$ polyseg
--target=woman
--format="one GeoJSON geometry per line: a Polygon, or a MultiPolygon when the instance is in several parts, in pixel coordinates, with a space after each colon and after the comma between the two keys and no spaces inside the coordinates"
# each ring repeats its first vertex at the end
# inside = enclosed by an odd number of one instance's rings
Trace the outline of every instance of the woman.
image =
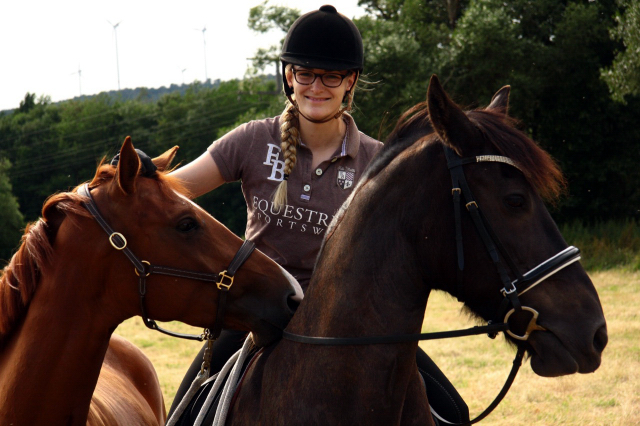
{"type": "MultiPolygon", "coordinates": [[[[324,233],[334,214],[350,194],[369,162],[381,147],[381,143],[359,132],[353,119],[348,113],[351,108],[354,90],[363,69],[364,55],[361,36],[353,22],[337,12],[333,6],[326,5],[317,10],[301,16],[290,28],[284,42],[281,55],[284,89],[288,102],[281,116],[243,124],[213,143],[203,155],[172,173],[184,181],[188,189],[196,197],[214,189],[225,182],[241,180],[248,214],[245,238],[253,240],[258,248],[288,270],[306,290],[324,233]]],[[[225,330],[214,344],[211,373],[219,371],[231,354],[239,349],[245,337],[244,333],[225,330]]],[[[172,413],[200,368],[203,354],[203,350],[196,358],[179,389],[170,411],[172,413]]],[[[427,356],[421,352],[418,365],[434,376],[440,376],[453,391],[464,412],[466,407],[453,388],[427,356]]]]}

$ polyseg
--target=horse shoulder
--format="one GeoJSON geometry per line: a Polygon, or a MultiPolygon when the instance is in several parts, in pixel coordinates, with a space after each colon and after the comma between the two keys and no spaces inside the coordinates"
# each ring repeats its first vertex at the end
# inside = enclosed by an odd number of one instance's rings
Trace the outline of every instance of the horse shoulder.
{"type": "Polygon", "coordinates": [[[116,335],[112,335],[92,399],[87,424],[94,426],[111,425],[164,425],[166,414],[163,397],[157,375],[153,366],[150,361],[142,351],[125,339],[116,335]]]}

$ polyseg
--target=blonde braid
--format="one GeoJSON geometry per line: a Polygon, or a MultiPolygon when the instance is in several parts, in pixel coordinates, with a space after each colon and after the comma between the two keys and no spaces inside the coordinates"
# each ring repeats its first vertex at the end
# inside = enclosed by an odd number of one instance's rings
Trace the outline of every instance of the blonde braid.
{"type": "Polygon", "coordinates": [[[281,140],[281,149],[284,159],[284,178],[277,188],[274,194],[273,201],[274,206],[278,208],[287,204],[287,180],[296,163],[297,146],[300,138],[299,127],[299,121],[296,108],[289,100],[280,118],[281,140]]]}

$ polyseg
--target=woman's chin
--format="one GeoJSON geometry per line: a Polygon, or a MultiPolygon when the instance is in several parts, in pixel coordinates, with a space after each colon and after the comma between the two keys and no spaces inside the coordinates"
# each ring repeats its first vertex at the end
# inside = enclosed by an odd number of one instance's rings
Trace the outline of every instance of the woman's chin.
{"type": "Polygon", "coordinates": [[[304,108],[306,107],[299,108],[304,116],[304,117],[319,121],[324,120],[333,116],[337,113],[339,109],[335,109],[335,110],[328,108],[324,106],[313,106],[304,108]]]}

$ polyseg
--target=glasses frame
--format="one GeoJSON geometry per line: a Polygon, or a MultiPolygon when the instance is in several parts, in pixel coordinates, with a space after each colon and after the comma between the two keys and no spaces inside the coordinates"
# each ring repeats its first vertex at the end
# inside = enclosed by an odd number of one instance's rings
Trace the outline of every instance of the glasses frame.
{"type": "Polygon", "coordinates": [[[351,71],[344,75],[337,72],[327,72],[319,74],[307,69],[300,69],[292,68],[292,72],[295,80],[298,84],[307,86],[313,84],[319,76],[322,83],[325,87],[332,88],[336,88],[341,86],[345,79],[351,75],[351,71]],[[324,80],[324,75],[337,75],[341,76],[340,83],[334,86],[328,85],[324,80]],[[312,73],[314,77],[312,81],[308,83],[304,83],[299,81],[297,75],[298,72],[312,73]]]}

